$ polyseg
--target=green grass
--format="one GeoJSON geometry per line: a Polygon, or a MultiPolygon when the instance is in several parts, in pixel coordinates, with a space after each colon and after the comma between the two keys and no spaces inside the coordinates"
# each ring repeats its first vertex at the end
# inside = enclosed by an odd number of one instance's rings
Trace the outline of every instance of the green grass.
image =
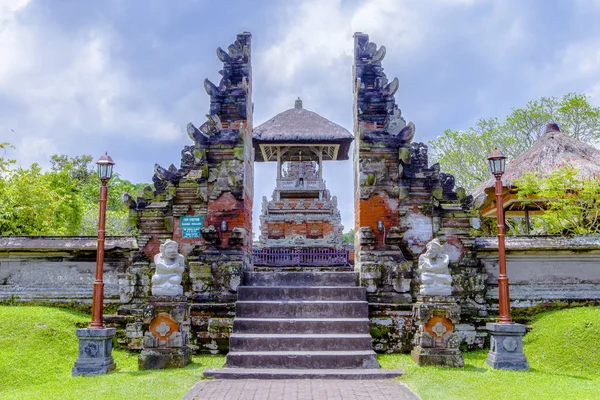
{"type": "Polygon", "coordinates": [[[493,370],[485,364],[487,351],[465,353],[465,369],[453,369],[434,367],[417,367],[408,355],[383,355],[378,358],[383,368],[401,368],[406,372],[400,379],[424,399],[483,399],[487,400],[500,399],[600,399],[600,307],[587,307],[548,312],[536,316],[531,323],[532,331],[524,337],[524,350],[531,367],[530,372],[493,370]]]}
{"type": "Polygon", "coordinates": [[[88,315],[63,309],[42,307],[14,307],[0,306],[0,326],[2,330],[0,337],[0,399],[180,399],[201,377],[204,368],[222,367],[224,360],[224,356],[194,356],[192,364],[183,369],[152,371],[137,371],[137,355],[124,350],[116,349],[112,352],[118,368],[115,372],[95,377],[71,377],[71,370],[78,353],[78,341],[75,335],[75,329],[86,325],[90,320],[88,315]]]}
{"type": "MultiPolygon", "coordinates": [[[[71,377],[71,370],[77,355],[78,342],[74,330],[89,323],[89,316],[79,312],[47,307],[20,307],[0,306],[0,326],[2,330],[0,337],[0,399],[180,399],[201,376],[204,368],[219,367],[225,362],[223,356],[195,356],[192,364],[181,370],[137,371],[137,355],[117,348],[113,353],[118,369],[110,374],[94,377],[71,377]]],[[[528,372],[493,370],[485,365],[486,351],[465,353],[465,369],[454,369],[416,366],[408,355],[383,355],[378,358],[384,368],[402,368],[406,372],[400,379],[424,399],[536,399],[600,399],[600,307],[587,307],[548,312],[536,316],[532,322],[532,331],[525,336],[524,348],[532,370],[528,372]]]]}

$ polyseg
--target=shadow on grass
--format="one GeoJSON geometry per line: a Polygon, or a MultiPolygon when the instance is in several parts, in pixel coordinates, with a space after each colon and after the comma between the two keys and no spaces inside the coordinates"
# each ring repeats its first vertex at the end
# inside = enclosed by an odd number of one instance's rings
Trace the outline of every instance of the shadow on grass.
{"type": "Polygon", "coordinates": [[[202,370],[206,367],[201,364],[197,363],[191,363],[184,368],[179,369],[175,368],[165,369],[160,369],[138,370],[128,370],[130,371],[124,370],[119,370],[119,368],[109,374],[123,375],[134,376],[157,375],[171,373],[175,370],[179,370],[183,371],[188,370],[202,370]]]}
{"type": "MultiPolygon", "coordinates": [[[[546,375],[560,377],[564,377],[571,378],[579,380],[587,381],[591,381],[596,380],[585,376],[565,373],[551,372],[549,372],[549,371],[537,368],[531,368],[531,366],[529,372],[533,372],[546,375]]],[[[600,379],[600,374],[598,378],[600,379]]]]}
{"type": "Polygon", "coordinates": [[[469,363],[465,363],[465,367],[461,370],[467,372],[484,373],[488,371],[488,369],[484,367],[479,367],[469,363]]]}

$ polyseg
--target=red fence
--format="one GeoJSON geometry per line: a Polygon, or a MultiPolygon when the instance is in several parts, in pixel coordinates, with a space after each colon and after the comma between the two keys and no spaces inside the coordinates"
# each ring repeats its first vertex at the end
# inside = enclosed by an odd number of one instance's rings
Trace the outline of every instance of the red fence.
{"type": "Polygon", "coordinates": [[[327,249],[277,249],[268,248],[264,249],[253,249],[254,265],[284,266],[316,266],[339,265],[349,265],[349,253],[347,250],[327,249]]]}

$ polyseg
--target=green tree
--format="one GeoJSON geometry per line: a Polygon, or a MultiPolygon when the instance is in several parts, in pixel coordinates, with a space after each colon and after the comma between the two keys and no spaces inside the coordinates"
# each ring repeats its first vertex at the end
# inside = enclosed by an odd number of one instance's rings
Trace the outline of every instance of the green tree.
{"type": "Polygon", "coordinates": [[[342,242],[345,243],[354,243],[354,231],[355,230],[351,229],[350,230],[342,235],[342,242]]]}
{"type": "MultiPolygon", "coordinates": [[[[28,168],[12,168],[15,161],[2,156],[0,160],[0,235],[96,235],[98,220],[98,206],[100,182],[97,178],[92,158],[88,155],[69,157],[65,155],[52,155],[51,160],[51,171],[44,172],[37,163],[28,168]]],[[[136,188],[145,184],[135,185],[115,173],[109,183],[106,225],[107,235],[125,235],[133,233],[128,225],[129,211],[126,205],[121,202],[122,193],[135,194],[136,188]]],[[[12,147],[7,143],[0,143],[0,148],[5,150],[12,147]]]]}
{"type": "Polygon", "coordinates": [[[2,190],[0,194],[0,234],[5,235],[77,235],[80,229],[81,220],[83,211],[83,203],[77,192],[76,183],[70,179],[68,171],[64,171],[43,173],[39,165],[33,164],[29,169],[20,168],[7,172],[2,178],[2,190]]]}
{"type": "Polygon", "coordinates": [[[514,181],[519,189],[518,195],[520,199],[527,200],[533,207],[537,206],[545,211],[542,215],[533,219],[534,225],[538,233],[558,234],[583,234],[600,233],[600,177],[582,180],[576,178],[577,170],[568,164],[544,176],[532,172],[514,181]],[[543,206],[533,200],[546,199],[543,206]]]}
{"type": "Polygon", "coordinates": [[[9,171],[11,166],[16,163],[16,161],[5,157],[6,151],[11,148],[14,149],[14,146],[7,142],[3,142],[1,143],[0,144],[0,150],[2,150],[3,155],[0,155],[0,177],[1,177],[6,173],[9,171]]]}
{"type": "Polygon", "coordinates": [[[546,125],[551,122],[556,122],[564,132],[582,141],[593,143],[600,141],[600,108],[590,105],[587,95],[571,93],[559,99],[552,97],[543,97],[538,100],[531,101],[523,108],[515,109],[502,121],[497,118],[479,119],[474,126],[464,131],[446,130],[443,135],[429,142],[432,149],[434,162],[439,162],[442,171],[454,175],[457,185],[463,187],[469,192],[490,178],[486,157],[495,148],[500,148],[509,159],[513,159],[526,150],[545,132],[546,125]]]}

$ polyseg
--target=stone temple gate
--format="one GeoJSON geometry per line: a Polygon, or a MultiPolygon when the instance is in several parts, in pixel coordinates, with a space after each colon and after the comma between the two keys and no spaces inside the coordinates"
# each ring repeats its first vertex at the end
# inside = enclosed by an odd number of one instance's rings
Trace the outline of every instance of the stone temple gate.
{"type": "MultiPolygon", "coordinates": [[[[315,289],[317,294],[339,292],[339,299],[325,298],[315,301],[341,303],[328,314],[315,305],[315,318],[332,318],[348,313],[349,318],[358,318],[359,328],[338,327],[334,329],[359,329],[355,337],[331,341],[334,350],[337,343],[364,350],[350,362],[376,367],[370,352],[410,352],[413,333],[413,308],[418,292],[416,277],[417,259],[432,238],[441,239],[454,277],[452,293],[460,306],[460,315],[452,317],[475,335],[472,323],[487,315],[483,292],[485,278],[480,264],[471,251],[470,222],[475,215],[463,190],[454,188],[454,177],[440,172],[438,165],[429,165],[426,145],[414,141],[415,125],[404,120],[394,97],[399,85],[398,79],[388,80],[382,66],[386,48],[379,47],[364,34],[356,33],[353,74],[354,102],[354,137],[338,125],[308,126],[301,119],[309,113],[301,103],[253,130],[251,34],[242,32],[227,50],[217,49],[217,56],[223,63],[220,82],[204,81],[204,87],[211,100],[206,122],[197,127],[190,123],[187,128],[191,143],[182,148],[180,166],[154,167],[154,189],[148,188],[138,199],[129,199],[131,221],[139,228],[138,251],[133,253],[127,272],[120,283],[122,304],[118,315],[107,319],[126,327],[123,339],[134,350],[142,347],[147,306],[154,255],[158,253],[160,244],[168,239],[178,242],[185,261],[183,288],[189,311],[188,335],[192,348],[201,353],[227,352],[234,345],[229,363],[240,362],[242,366],[254,366],[253,361],[242,353],[249,348],[264,350],[252,335],[262,334],[247,318],[263,319],[263,325],[277,330],[276,321],[264,321],[263,311],[250,304],[256,297],[267,303],[275,291],[285,298],[298,289],[280,289],[301,283],[328,286],[356,287],[366,292],[366,296],[353,289],[315,289]],[[278,165],[277,186],[273,201],[263,201],[264,215],[262,238],[268,246],[287,245],[298,237],[318,247],[334,245],[339,229],[334,202],[320,181],[322,161],[344,158],[354,138],[355,272],[328,272],[316,277],[295,275],[272,277],[253,271],[252,245],[253,161],[276,161],[278,165]],[[301,196],[305,209],[302,234],[287,236],[286,214],[276,211],[291,206],[301,196]],[[249,287],[270,285],[280,288],[263,293],[249,287]],[[325,211],[330,213],[327,222],[315,216],[325,211]]],[[[306,332],[327,332],[328,321],[316,321],[306,332]]],[[[290,311],[273,302],[268,312],[284,317],[290,311]]],[[[283,343],[278,351],[292,351],[283,343]]],[[[483,344],[479,337],[472,344],[483,344]]]]}

